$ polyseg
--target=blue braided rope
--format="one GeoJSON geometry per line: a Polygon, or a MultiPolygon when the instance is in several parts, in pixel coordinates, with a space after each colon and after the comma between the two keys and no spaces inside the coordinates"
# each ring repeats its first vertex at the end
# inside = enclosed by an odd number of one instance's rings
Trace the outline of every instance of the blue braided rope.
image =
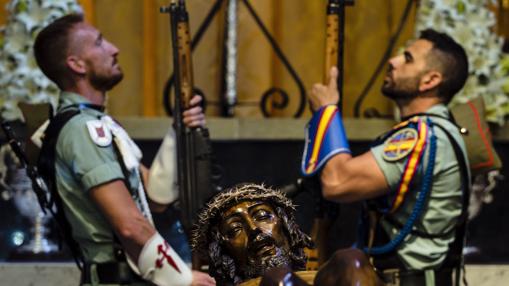
{"type": "Polygon", "coordinates": [[[431,130],[430,143],[429,156],[428,165],[426,169],[424,178],[421,186],[421,190],[418,195],[417,199],[412,212],[407,220],[405,224],[396,237],[388,243],[382,246],[370,248],[365,247],[364,252],[371,255],[378,255],[391,252],[402,242],[411,231],[414,224],[420,216],[425,204],[427,196],[431,189],[436,153],[436,138],[431,121],[428,117],[427,123],[431,130]]]}

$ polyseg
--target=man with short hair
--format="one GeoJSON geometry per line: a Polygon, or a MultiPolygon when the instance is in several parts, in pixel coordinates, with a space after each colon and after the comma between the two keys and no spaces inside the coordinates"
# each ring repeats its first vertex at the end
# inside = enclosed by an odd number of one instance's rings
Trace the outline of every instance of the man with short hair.
{"type": "Polygon", "coordinates": [[[463,139],[446,106],[454,95],[463,87],[468,75],[468,61],[464,49],[447,35],[431,30],[424,30],[419,39],[409,45],[403,53],[389,60],[389,67],[382,89],[383,94],[393,100],[399,108],[403,121],[378,140],[368,152],[354,158],[350,153],[341,117],[337,108],[339,96],[336,86],[338,69],[332,68],[328,85],[315,84],[310,95],[311,106],[315,112],[308,126],[305,150],[303,156],[302,171],[307,177],[319,173],[323,194],[326,199],[338,202],[349,202],[366,200],[373,213],[371,227],[363,226],[364,234],[358,245],[374,259],[374,265],[384,272],[387,283],[403,285],[451,285],[451,269],[460,267],[461,246],[463,239],[465,206],[468,201],[469,168],[463,139]]]}
{"type": "MultiPolygon", "coordinates": [[[[81,283],[95,285],[107,284],[138,285],[215,285],[214,280],[206,274],[190,270],[171,247],[154,228],[145,193],[142,177],[141,152],[122,127],[104,112],[105,94],[122,80],[123,74],[117,60],[118,48],[106,40],[98,30],[84,21],[82,15],[72,14],[58,19],[40,32],[35,41],[34,50],[37,62],[44,74],[58,85],[62,92],[59,99],[58,110],[45,134],[39,169],[48,182],[55,198],[59,202],[72,231],[72,237],[78,244],[84,263],[81,283]],[[127,262],[134,272],[130,272],[127,262]]],[[[191,108],[184,112],[184,123],[190,127],[203,125],[205,121],[199,104],[200,98],[194,97],[191,103],[191,108]]]]}

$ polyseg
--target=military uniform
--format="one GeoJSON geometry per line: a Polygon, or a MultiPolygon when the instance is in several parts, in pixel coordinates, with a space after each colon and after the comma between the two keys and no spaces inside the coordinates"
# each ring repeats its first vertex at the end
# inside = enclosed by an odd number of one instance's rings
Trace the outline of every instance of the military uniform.
{"type": "MultiPolygon", "coordinates": [[[[430,190],[421,213],[413,225],[412,230],[435,236],[431,239],[410,233],[394,250],[401,265],[407,270],[438,269],[447,257],[449,245],[455,238],[455,229],[462,213],[463,194],[461,167],[450,140],[445,131],[457,142],[461,149],[462,154],[467,162],[465,145],[457,126],[447,119],[449,115],[446,105],[440,104],[432,107],[424,114],[413,118],[399,125],[387,134],[370,150],[383,173],[390,190],[389,194],[370,202],[379,212],[384,214],[380,220],[378,226],[389,241],[394,239],[401,230],[401,226],[407,222],[416,205],[417,198],[424,180],[425,173],[429,166],[431,144],[431,136],[436,136],[436,152],[432,174],[430,190]],[[417,125],[411,123],[418,121],[430,127],[424,138],[416,137],[417,131],[413,131],[417,125]],[[421,138],[423,141],[422,156],[418,159],[414,167],[410,166],[411,161],[421,138]],[[401,186],[408,180],[408,168],[413,168],[413,177],[406,187],[408,191],[403,195],[397,195],[405,188],[401,186]],[[386,219],[388,213],[391,219],[386,219]],[[396,201],[399,205],[395,207],[396,201]]],[[[375,255],[375,266],[377,260],[375,255]]]]}
{"type": "MultiPolygon", "coordinates": [[[[90,107],[88,101],[80,95],[67,92],[62,92],[60,99],[58,113],[71,109],[80,109],[79,113],[71,118],[62,128],[59,135],[56,147],[55,168],[56,172],[56,185],[63,204],[65,215],[72,227],[72,236],[80,246],[85,263],[92,265],[116,262],[118,258],[116,252],[120,246],[114,237],[113,229],[98,207],[90,198],[89,191],[93,188],[117,180],[124,180],[127,187],[142,213],[150,220],[151,219],[143,192],[140,192],[141,180],[137,164],[141,158],[141,153],[124,131],[105,114],[101,111],[90,107]],[[125,133],[123,146],[114,146],[115,137],[113,129],[125,133]],[[122,156],[125,152],[130,153],[128,157],[122,156]]],[[[91,284],[98,283],[95,267],[91,267],[91,284]]],[[[138,285],[151,285],[142,282],[138,285]]]]}

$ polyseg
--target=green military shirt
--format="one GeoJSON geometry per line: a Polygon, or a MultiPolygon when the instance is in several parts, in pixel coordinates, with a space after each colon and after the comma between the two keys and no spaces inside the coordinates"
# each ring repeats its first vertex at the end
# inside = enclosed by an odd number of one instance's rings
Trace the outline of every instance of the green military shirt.
{"type": "MultiPolygon", "coordinates": [[[[81,247],[85,261],[89,263],[100,263],[114,261],[114,237],[112,228],[97,206],[91,199],[89,195],[90,189],[118,179],[125,180],[131,193],[136,193],[132,186],[138,187],[139,177],[134,174],[129,174],[129,180],[126,181],[112,143],[99,145],[92,139],[87,122],[100,119],[105,114],[97,110],[85,107],[81,108],[81,112],[69,120],[62,129],[57,142],[55,159],[57,188],[63,202],[65,214],[72,227],[72,235],[81,247]]],[[[83,97],[77,94],[63,92],[60,97],[59,112],[70,105],[77,105],[89,102],[83,97]]],[[[111,134],[101,134],[105,136],[111,136],[111,134]]]]}
{"type": "MultiPolygon", "coordinates": [[[[433,172],[433,181],[427,205],[423,210],[421,217],[414,225],[415,229],[431,234],[438,234],[449,233],[445,236],[433,239],[419,237],[411,234],[397,247],[397,255],[408,269],[421,270],[437,267],[443,262],[447,254],[448,246],[454,239],[454,231],[450,231],[455,227],[462,210],[462,191],[460,169],[452,144],[443,130],[434,126],[433,130],[437,139],[437,144],[435,164],[433,172]]],[[[390,189],[389,198],[397,191],[407,161],[407,157],[394,161],[387,160],[383,155],[384,151],[384,143],[370,149],[384,175],[390,189]]],[[[425,153],[411,185],[400,208],[394,212],[394,216],[398,221],[404,224],[412,211],[419,191],[420,191],[422,178],[429,159],[429,144],[426,144],[425,153]]],[[[431,120],[445,128],[459,144],[466,157],[465,146],[457,127],[447,120],[433,116],[430,116],[431,120]]],[[[392,240],[399,233],[399,229],[383,219],[381,223],[383,228],[392,240]]],[[[448,111],[445,105],[440,104],[432,107],[425,113],[448,117],[448,111]]],[[[431,132],[428,132],[428,142],[431,132]]]]}

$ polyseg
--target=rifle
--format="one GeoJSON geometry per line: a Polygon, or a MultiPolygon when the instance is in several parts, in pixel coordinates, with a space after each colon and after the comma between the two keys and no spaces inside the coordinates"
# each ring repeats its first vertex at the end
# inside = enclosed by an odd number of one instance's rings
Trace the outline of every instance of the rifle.
{"type": "Polygon", "coordinates": [[[49,191],[43,179],[39,175],[36,167],[29,163],[29,160],[22,147],[22,143],[17,140],[11,125],[7,122],[2,122],[1,125],[4,133],[12,150],[20,162],[20,167],[25,169],[28,177],[31,179],[32,187],[37,197],[40,207],[45,215],[47,210],[51,210],[49,199],[49,191]]]}
{"type": "MultiPolygon", "coordinates": [[[[344,34],[345,18],[345,5],[354,5],[354,0],[329,0],[327,4],[326,13],[326,33],[325,52],[324,75],[323,81],[326,85],[329,81],[330,69],[335,65],[338,69],[338,80],[337,85],[340,98],[338,104],[339,109],[342,110],[343,74],[344,34]]],[[[332,218],[337,216],[338,206],[330,202],[326,202],[321,195],[321,193],[314,193],[318,196],[315,208],[315,216],[310,235],[315,244],[315,248],[305,250],[308,257],[306,265],[306,270],[315,270],[328,259],[328,254],[330,253],[327,249],[328,233],[332,223],[332,218]]],[[[317,183],[318,178],[315,176],[304,181],[311,185],[310,189],[321,189],[317,183]]]]}
{"type": "Polygon", "coordinates": [[[27,175],[31,181],[32,188],[36,195],[40,206],[45,215],[48,210],[55,220],[60,233],[67,244],[78,268],[82,270],[84,261],[79,247],[76,241],[72,237],[68,222],[63,213],[63,209],[59,208],[58,200],[59,200],[58,194],[52,192],[39,172],[36,166],[32,165],[28,159],[28,157],[22,147],[22,143],[17,140],[10,124],[6,122],[2,122],[1,125],[9,144],[10,144],[12,150],[19,160],[22,168],[25,168],[27,175]]]}
{"type": "Polygon", "coordinates": [[[193,76],[191,54],[191,44],[189,28],[189,19],[184,0],[172,0],[170,6],[161,8],[161,13],[170,13],[170,22],[173,57],[173,65],[175,72],[175,83],[174,128],[176,132],[177,160],[177,165],[181,218],[185,230],[189,232],[193,224],[197,212],[215,190],[212,180],[211,162],[212,152],[208,129],[203,127],[189,128],[184,126],[182,112],[190,106],[190,101],[193,95],[193,76]]]}

